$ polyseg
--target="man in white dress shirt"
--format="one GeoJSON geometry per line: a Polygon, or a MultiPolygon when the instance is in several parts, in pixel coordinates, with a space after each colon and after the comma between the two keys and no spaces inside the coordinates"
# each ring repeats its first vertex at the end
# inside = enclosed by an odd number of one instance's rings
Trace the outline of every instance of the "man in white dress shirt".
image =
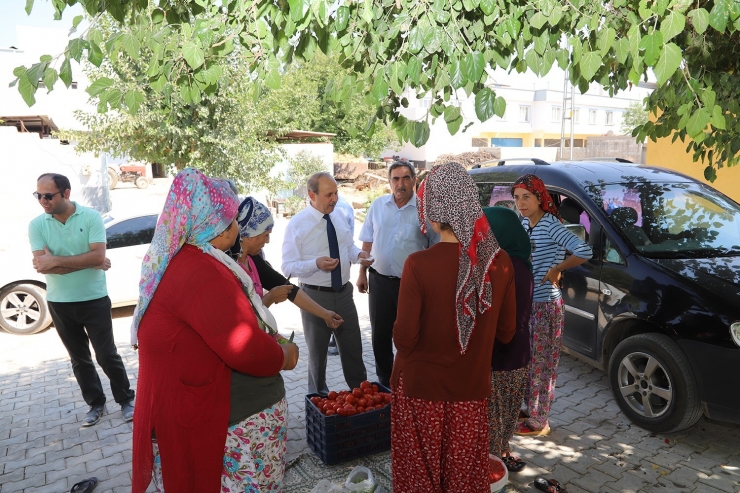
{"type": "Polygon", "coordinates": [[[282,270],[285,275],[298,278],[307,295],[320,305],[334,311],[344,319],[344,323],[337,329],[329,329],[323,320],[301,310],[304,333],[309,355],[308,384],[309,393],[327,394],[329,390],[326,384],[327,351],[330,337],[333,331],[336,338],[345,379],[350,389],[358,386],[367,376],[362,356],[362,345],[358,317],[353,298],[353,287],[349,280],[351,263],[357,263],[360,259],[369,257],[369,253],[355,246],[345,217],[335,210],[338,198],[337,185],[330,173],[316,173],[307,181],[310,204],[290,220],[286,228],[282,252],[282,270]]]}
{"type": "Polygon", "coordinates": [[[427,227],[427,234],[422,234],[419,226],[415,192],[416,173],[412,164],[404,161],[397,161],[389,166],[388,177],[392,193],[378,198],[372,203],[358,238],[363,242],[363,250],[371,253],[374,259],[368,279],[366,262],[363,262],[357,284],[360,293],[369,292],[369,312],[372,331],[372,342],[377,374],[380,383],[389,387],[394,358],[392,334],[398,307],[400,280],[406,258],[412,253],[427,248],[440,240],[431,227],[427,227]]]}

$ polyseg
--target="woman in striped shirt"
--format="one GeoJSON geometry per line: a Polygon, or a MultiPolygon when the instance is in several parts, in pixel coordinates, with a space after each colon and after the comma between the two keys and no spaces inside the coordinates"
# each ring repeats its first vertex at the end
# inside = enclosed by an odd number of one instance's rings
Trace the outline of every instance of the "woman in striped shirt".
{"type": "Polygon", "coordinates": [[[516,433],[520,435],[539,436],[550,434],[548,418],[551,403],[553,399],[560,353],[564,315],[564,306],[559,284],[563,270],[582,264],[592,257],[592,249],[562,225],[559,213],[542,180],[534,175],[529,174],[518,178],[511,190],[517,208],[524,218],[522,222],[530,237],[532,245],[532,262],[535,285],[530,323],[531,351],[531,361],[528,390],[525,395],[529,417],[520,423],[516,433]],[[566,251],[572,253],[566,259],[566,251]]]}

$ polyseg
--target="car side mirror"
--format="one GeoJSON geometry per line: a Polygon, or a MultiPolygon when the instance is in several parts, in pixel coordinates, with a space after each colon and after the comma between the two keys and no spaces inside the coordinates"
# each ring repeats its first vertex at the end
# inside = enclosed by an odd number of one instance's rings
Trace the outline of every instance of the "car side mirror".
{"type": "Polygon", "coordinates": [[[586,230],[584,226],[580,224],[566,224],[565,227],[572,233],[582,240],[582,241],[587,242],[587,235],[586,230]]]}

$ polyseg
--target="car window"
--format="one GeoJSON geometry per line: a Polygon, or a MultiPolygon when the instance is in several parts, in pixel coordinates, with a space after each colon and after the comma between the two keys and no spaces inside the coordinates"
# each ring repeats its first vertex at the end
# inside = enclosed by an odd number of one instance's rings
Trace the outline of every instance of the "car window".
{"type": "Polygon", "coordinates": [[[157,223],[157,215],[150,215],[124,220],[112,226],[108,227],[106,231],[107,243],[107,248],[111,249],[139,245],[151,243],[157,223]]]}
{"type": "Polygon", "coordinates": [[[516,211],[515,205],[511,193],[511,185],[497,185],[492,188],[489,201],[484,206],[499,206],[508,208],[516,211]]]}
{"type": "Polygon", "coordinates": [[[590,195],[603,207],[614,226],[637,250],[649,257],[660,258],[707,258],[726,255],[740,255],[740,206],[711,188],[699,183],[678,183],[662,184],[642,180],[619,184],[611,184],[591,187],[590,195]]]}
{"type": "Polygon", "coordinates": [[[625,265],[626,263],[624,259],[616,249],[610,239],[606,235],[603,244],[603,253],[602,257],[606,262],[611,263],[625,265]]]}

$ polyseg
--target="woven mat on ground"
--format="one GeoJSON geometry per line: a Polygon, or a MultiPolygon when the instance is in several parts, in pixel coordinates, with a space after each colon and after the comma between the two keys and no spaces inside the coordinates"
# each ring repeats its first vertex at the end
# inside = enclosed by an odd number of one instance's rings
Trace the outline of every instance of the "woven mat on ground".
{"type": "Polygon", "coordinates": [[[321,479],[326,479],[338,485],[343,485],[348,475],[355,466],[365,466],[371,470],[376,481],[384,487],[388,493],[392,493],[392,479],[390,451],[360,458],[330,466],[325,465],[314,453],[305,453],[289,463],[285,473],[283,484],[283,493],[309,493],[321,479]]]}

